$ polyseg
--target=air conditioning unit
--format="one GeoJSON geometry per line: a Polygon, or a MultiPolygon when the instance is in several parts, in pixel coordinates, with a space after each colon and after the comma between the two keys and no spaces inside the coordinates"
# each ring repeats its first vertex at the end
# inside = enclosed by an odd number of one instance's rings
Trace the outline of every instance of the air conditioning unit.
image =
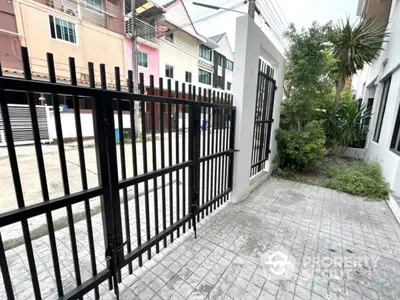
{"type": "Polygon", "coordinates": [[[75,11],[71,9],[67,9],[66,12],[67,14],[75,17],[77,15],[77,11],[75,11]]]}

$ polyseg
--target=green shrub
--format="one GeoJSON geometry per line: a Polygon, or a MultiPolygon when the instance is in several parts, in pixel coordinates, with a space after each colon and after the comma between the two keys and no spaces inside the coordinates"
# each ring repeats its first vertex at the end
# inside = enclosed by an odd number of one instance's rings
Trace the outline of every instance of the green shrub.
{"type": "Polygon", "coordinates": [[[323,160],[326,151],[325,148],[325,136],[322,122],[318,121],[312,121],[305,126],[303,130],[299,131],[288,131],[281,129],[279,130],[277,135],[278,147],[278,156],[277,158],[280,168],[288,168],[300,170],[310,167],[323,160]]]}
{"type": "Polygon", "coordinates": [[[357,162],[351,165],[343,167],[341,166],[330,168],[327,172],[328,179],[327,187],[351,194],[376,199],[386,199],[390,190],[388,185],[385,181],[383,175],[382,177],[381,169],[378,163],[357,162]]]}
{"type": "Polygon", "coordinates": [[[356,101],[352,99],[344,99],[341,103],[337,104],[335,103],[326,109],[325,114],[325,122],[324,127],[327,140],[327,147],[340,148],[352,147],[359,148],[363,148],[368,131],[369,124],[369,120],[371,116],[371,112],[365,104],[361,105],[356,101]]]}

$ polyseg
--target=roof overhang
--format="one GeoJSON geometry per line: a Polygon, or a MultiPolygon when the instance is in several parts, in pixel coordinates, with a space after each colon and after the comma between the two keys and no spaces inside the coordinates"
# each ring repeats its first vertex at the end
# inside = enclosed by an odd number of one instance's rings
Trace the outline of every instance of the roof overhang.
{"type": "MultiPolygon", "coordinates": [[[[166,9],[149,0],[136,0],[135,2],[136,10],[136,14],[137,16],[141,16],[146,18],[155,17],[164,14],[166,11],[166,9]]],[[[125,9],[126,15],[131,15],[131,2],[129,1],[125,1],[125,9]]]]}
{"type": "Polygon", "coordinates": [[[203,44],[212,49],[218,48],[219,46],[218,44],[209,38],[207,37],[201,36],[207,41],[203,43],[203,44]]]}
{"type": "MultiPolygon", "coordinates": [[[[192,31],[180,26],[173,20],[168,15],[168,13],[161,17],[160,21],[164,21],[167,22],[177,29],[181,30],[185,32],[203,43],[206,43],[206,38],[192,31]]],[[[189,27],[189,26],[190,25],[186,26],[189,27]]],[[[167,33],[168,35],[168,32],[167,33]]]]}

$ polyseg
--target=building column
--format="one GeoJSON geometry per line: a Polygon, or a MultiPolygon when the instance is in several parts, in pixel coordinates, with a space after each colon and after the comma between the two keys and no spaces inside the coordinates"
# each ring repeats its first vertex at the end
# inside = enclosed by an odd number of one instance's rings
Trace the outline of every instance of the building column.
{"type": "Polygon", "coordinates": [[[276,130],[279,125],[280,105],[283,93],[284,57],[248,15],[237,18],[236,27],[236,38],[235,47],[233,92],[236,109],[235,149],[240,150],[234,154],[234,166],[233,183],[232,200],[235,204],[247,197],[251,191],[250,184],[251,159],[257,90],[258,68],[259,57],[265,58],[275,70],[275,75],[277,82],[277,90],[275,94],[274,113],[274,122],[271,137],[271,152],[269,161],[271,162],[276,154],[276,143],[275,136],[276,130]]]}

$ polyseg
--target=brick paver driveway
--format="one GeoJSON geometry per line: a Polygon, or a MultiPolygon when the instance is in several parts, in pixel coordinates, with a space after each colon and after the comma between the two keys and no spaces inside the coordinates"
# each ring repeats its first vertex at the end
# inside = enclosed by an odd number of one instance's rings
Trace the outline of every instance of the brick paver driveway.
{"type": "MultiPolygon", "coordinates": [[[[122,299],[328,299],[400,299],[400,227],[385,202],[364,201],[363,199],[323,188],[286,181],[270,179],[251,194],[248,199],[239,204],[229,204],[214,215],[203,221],[196,240],[190,234],[172,248],[168,248],[144,269],[139,270],[123,282],[122,299]],[[269,255],[278,250],[289,257],[284,274],[274,265],[266,264],[269,255]]],[[[105,298],[112,298],[109,294],[105,298]]]]}
{"type": "MultiPolygon", "coordinates": [[[[125,267],[123,271],[123,281],[121,285],[121,299],[325,299],[400,299],[400,227],[385,202],[365,201],[360,198],[319,187],[273,179],[269,179],[240,204],[229,203],[219,208],[199,224],[198,237],[194,240],[193,231],[188,232],[144,264],[143,268],[136,268],[133,275],[128,275],[125,267]]],[[[43,299],[57,299],[47,236],[34,241],[43,299]]],[[[23,245],[6,251],[12,273],[17,276],[13,282],[17,299],[33,299],[33,292],[28,288],[30,280],[23,245]],[[26,270],[25,275],[21,275],[22,268],[26,270]]],[[[56,232],[57,239],[63,242],[59,249],[65,281],[74,283],[71,257],[63,254],[69,252],[68,229],[63,229],[56,232]]],[[[90,276],[90,264],[87,250],[79,249],[82,268],[87,269],[83,277],[90,276]]],[[[100,287],[101,299],[115,299],[113,292],[109,292],[105,283],[100,287]]],[[[97,220],[99,231],[94,234],[102,236],[100,214],[92,218],[97,220]]],[[[104,265],[104,252],[99,244],[98,259],[104,265]]],[[[0,299],[6,299],[4,286],[0,284],[0,299]]],[[[84,299],[93,299],[93,293],[89,293],[84,299]]],[[[83,243],[86,237],[82,236],[78,240],[83,243]]],[[[80,228],[82,221],[76,224],[80,228]]]]}

